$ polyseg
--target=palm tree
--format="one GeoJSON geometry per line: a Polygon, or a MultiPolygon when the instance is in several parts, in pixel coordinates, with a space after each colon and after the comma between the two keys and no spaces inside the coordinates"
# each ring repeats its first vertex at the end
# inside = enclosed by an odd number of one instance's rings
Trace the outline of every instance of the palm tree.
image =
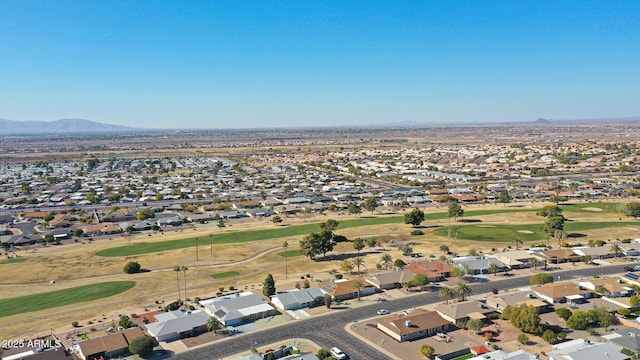
{"type": "Polygon", "coordinates": [[[354,287],[357,291],[357,297],[358,301],[360,301],[361,289],[365,286],[363,282],[361,281],[356,281],[356,284],[355,282],[354,287]]]}
{"type": "Polygon", "coordinates": [[[393,263],[393,259],[391,255],[387,253],[386,253],[381,256],[381,260],[384,265],[386,270],[388,270],[389,266],[393,263]]]}
{"type": "Polygon", "coordinates": [[[565,231],[561,230],[556,230],[554,233],[554,237],[558,242],[559,246],[562,247],[562,245],[565,241],[567,237],[567,233],[565,231]]]}
{"type": "Polygon", "coordinates": [[[181,271],[181,267],[176,265],[173,270],[176,272],[177,283],[178,289],[178,302],[180,302],[181,298],[180,284],[179,281],[179,272],[181,271]]]}
{"type": "Polygon", "coordinates": [[[582,261],[586,264],[590,264],[592,260],[592,256],[589,255],[585,255],[581,257],[582,261]]]}
{"type": "Polygon", "coordinates": [[[523,243],[522,239],[519,237],[514,237],[512,241],[516,247],[516,250],[519,250],[519,245],[522,245],[523,243]]]}
{"type": "MultiPolygon", "coordinates": [[[[287,254],[285,254],[285,278],[289,277],[288,276],[287,259],[287,254]]],[[[286,241],[284,241],[282,246],[285,251],[288,247],[288,242],[286,241]]]]}
{"type": "Polygon", "coordinates": [[[531,257],[529,261],[532,266],[533,264],[534,270],[537,270],[537,266],[540,262],[538,258],[534,257],[531,257]]]}
{"type": "Polygon", "coordinates": [[[188,267],[186,266],[181,266],[179,270],[183,272],[184,280],[184,286],[185,302],[185,306],[186,308],[187,292],[187,287],[186,272],[188,271],[188,267]]]}
{"type": "Polygon", "coordinates": [[[497,276],[497,274],[500,270],[500,266],[496,263],[491,263],[489,266],[488,270],[495,276],[497,276]]]}
{"type": "Polygon", "coordinates": [[[206,326],[207,326],[208,331],[214,331],[214,333],[217,333],[217,329],[218,330],[222,328],[222,323],[215,317],[211,316],[207,322],[206,326]]]}
{"type": "Polygon", "coordinates": [[[360,266],[364,266],[365,262],[362,257],[356,257],[353,261],[353,266],[358,268],[357,269],[358,274],[360,274],[360,266]]]}
{"type": "Polygon", "coordinates": [[[623,254],[623,251],[620,245],[619,244],[615,244],[611,246],[610,251],[614,253],[615,258],[617,259],[618,256],[623,254]]]}
{"type": "Polygon", "coordinates": [[[439,291],[438,296],[440,298],[444,300],[446,305],[451,298],[453,298],[455,294],[452,288],[445,286],[439,291]]]}
{"type": "Polygon", "coordinates": [[[466,297],[470,296],[472,294],[472,290],[468,284],[464,282],[461,282],[455,287],[454,292],[459,297],[460,301],[465,301],[466,297]]]}

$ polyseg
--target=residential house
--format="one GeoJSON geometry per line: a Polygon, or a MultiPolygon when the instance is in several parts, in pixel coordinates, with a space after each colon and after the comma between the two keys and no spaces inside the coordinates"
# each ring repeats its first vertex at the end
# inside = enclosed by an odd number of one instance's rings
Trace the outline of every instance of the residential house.
{"type": "Polygon", "coordinates": [[[502,294],[489,295],[486,300],[486,305],[501,313],[508,306],[516,306],[525,305],[532,306],[538,310],[538,313],[544,313],[552,310],[549,304],[535,297],[533,293],[529,291],[521,291],[517,292],[510,292],[502,294]]]}
{"type": "Polygon", "coordinates": [[[599,259],[615,257],[609,246],[599,246],[597,247],[587,247],[573,248],[573,250],[577,255],[581,256],[590,256],[592,260],[599,259]]]}
{"type": "Polygon", "coordinates": [[[207,331],[206,325],[210,318],[210,315],[199,310],[187,312],[183,312],[179,310],[175,310],[161,314],[153,315],[158,320],[152,323],[146,324],[147,332],[158,341],[166,342],[175,340],[195,334],[203,333],[207,331]]]}
{"type": "Polygon", "coordinates": [[[435,309],[441,316],[454,324],[464,323],[471,319],[477,319],[481,320],[486,318],[487,315],[495,312],[496,311],[478,300],[469,300],[465,301],[438,305],[435,309]]]}
{"type": "Polygon", "coordinates": [[[280,293],[271,297],[271,301],[274,306],[282,310],[294,310],[316,306],[318,298],[323,299],[325,294],[320,288],[309,288],[307,289],[298,289],[280,293]]]}
{"type": "Polygon", "coordinates": [[[363,286],[360,290],[360,296],[367,296],[375,293],[376,289],[374,286],[363,279],[355,279],[351,280],[345,279],[341,279],[337,280],[333,280],[321,283],[319,285],[325,292],[331,294],[333,301],[339,301],[356,298],[358,297],[358,290],[355,285],[359,282],[363,284],[363,286]]]}
{"type": "Polygon", "coordinates": [[[403,269],[413,272],[415,274],[422,274],[426,276],[433,281],[443,281],[447,277],[448,277],[451,270],[451,265],[445,262],[441,261],[433,261],[429,262],[413,262],[406,265],[403,269]]]}
{"type": "Polygon", "coordinates": [[[581,288],[576,282],[570,282],[552,283],[534,287],[531,289],[537,296],[550,304],[570,302],[568,303],[578,302],[582,302],[586,299],[591,297],[594,291],[581,288]]]}
{"type": "Polygon", "coordinates": [[[85,235],[92,236],[107,235],[121,233],[124,231],[120,227],[115,224],[109,223],[101,223],[103,224],[88,225],[81,228],[85,235]]]}
{"type": "Polygon", "coordinates": [[[507,353],[502,350],[496,350],[491,352],[479,353],[478,352],[477,356],[470,358],[470,360],[539,360],[538,354],[531,354],[523,350],[518,350],[513,352],[507,353]]]}
{"type": "Polygon", "coordinates": [[[577,262],[582,260],[581,256],[574,252],[573,249],[550,249],[540,252],[536,252],[535,255],[546,261],[550,264],[555,263],[573,262],[577,262]]]}
{"type": "Polygon", "coordinates": [[[83,341],[77,345],[78,355],[84,360],[94,360],[125,355],[129,354],[128,346],[133,339],[145,335],[140,328],[135,327],[133,328],[127,329],[123,332],[119,332],[83,341]]]}
{"type": "Polygon", "coordinates": [[[621,353],[622,347],[612,342],[595,342],[583,339],[573,340],[551,346],[553,350],[547,353],[549,360],[599,360],[603,359],[612,360],[629,360],[631,356],[621,353]]]}
{"type": "Polygon", "coordinates": [[[504,271],[509,267],[497,259],[492,257],[476,256],[466,256],[464,257],[459,257],[451,259],[453,266],[456,266],[461,269],[467,269],[469,274],[486,274],[490,273],[490,269],[492,266],[492,264],[497,264],[500,271],[504,271]]]}
{"type": "Polygon", "coordinates": [[[241,324],[277,314],[277,310],[256,294],[249,292],[243,292],[236,294],[199,301],[207,313],[217,318],[226,326],[233,326],[241,324]]]}
{"type": "Polygon", "coordinates": [[[640,349],[640,329],[625,326],[611,331],[610,333],[603,336],[605,338],[610,342],[627,349],[631,349],[633,350],[640,349]]]}
{"type": "Polygon", "coordinates": [[[430,311],[422,309],[417,309],[407,315],[401,314],[392,314],[378,319],[376,326],[377,328],[397,341],[402,342],[429,336],[448,331],[451,326],[450,322],[434,311],[430,311]]]}
{"type": "Polygon", "coordinates": [[[509,251],[501,252],[489,256],[495,258],[507,266],[512,269],[518,269],[527,267],[530,263],[530,260],[532,256],[527,250],[513,250],[509,251]]]}
{"type": "Polygon", "coordinates": [[[601,294],[608,297],[626,297],[631,295],[633,291],[631,286],[623,282],[620,278],[610,277],[605,277],[601,278],[592,278],[580,281],[579,284],[580,287],[591,290],[596,293],[601,294]]]}
{"type": "Polygon", "coordinates": [[[366,277],[365,280],[376,288],[380,290],[392,289],[401,287],[403,283],[409,282],[413,279],[414,273],[408,270],[404,269],[404,270],[388,272],[379,273],[366,277]]]}

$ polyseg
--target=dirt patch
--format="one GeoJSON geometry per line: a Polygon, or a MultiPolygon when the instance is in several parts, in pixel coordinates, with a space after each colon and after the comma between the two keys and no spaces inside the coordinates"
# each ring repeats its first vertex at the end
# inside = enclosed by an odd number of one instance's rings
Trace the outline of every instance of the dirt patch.
{"type": "Polygon", "coordinates": [[[516,232],[520,233],[525,234],[533,234],[533,232],[528,230],[519,230],[516,232]]]}

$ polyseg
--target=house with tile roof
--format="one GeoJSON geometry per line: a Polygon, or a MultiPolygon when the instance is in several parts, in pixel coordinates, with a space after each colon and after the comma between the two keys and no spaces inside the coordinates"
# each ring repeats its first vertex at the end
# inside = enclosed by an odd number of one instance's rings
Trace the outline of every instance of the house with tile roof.
{"type": "Polygon", "coordinates": [[[435,307],[435,311],[444,318],[454,324],[464,323],[471,319],[476,319],[480,320],[485,319],[487,315],[495,312],[496,311],[478,300],[468,300],[461,302],[456,302],[445,304],[441,304],[435,307]]]}
{"type": "Polygon", "coordinates": [[[360,297],[374,294],[376,290],[374,286],[366,281],[364,278],[351,279],[353,280],[346,279],[332,280],[320,283],[319,286],[322,290],[331,295],[334,301],[339,301],[351,299],[358,297],[358,290],[355,286],[357,282],[361,282],[364,286],[360,290],[360,297]]]}
{"type": "Polygon", "coordinates": [[[551,283],[531,288],[531,291],[535,293],[536,296],[551,304],[557,303],[574,302],[580,302],[593,296],[593,291],[586,289],[580,287],[578,283],[570,281],[571,282],[551,283]]]}
{"type": "Polygon", "coordinates": [[[89,360],[113,357],[129,354],[128,346],[134,338],[144,336],[143,331],[137,327],[127,329],[123,332],[119,332],[87,340],[81,342],[77,345],[78,355],[84,360],[89,360]]]}
{"type": "Polygon", "coordinates": [[[448,331],[452,324],[436,312],[422,309],[417,309],[407,315],[401,314],[392,314],[381,318],[377,320],[376,327],[383,332],[399,342],[408,341],[448,331]]]}
{"type": "Polygon", "coordinates": [[[447,277],[448,277],[451,270],[451,265],[445,262],[437,260],[439,261],[421,262],[413,262],[404,266],[403,269],[413,272],[415,274],[422,274],[426,276],[433,281],[443,281],[447,277]]]}

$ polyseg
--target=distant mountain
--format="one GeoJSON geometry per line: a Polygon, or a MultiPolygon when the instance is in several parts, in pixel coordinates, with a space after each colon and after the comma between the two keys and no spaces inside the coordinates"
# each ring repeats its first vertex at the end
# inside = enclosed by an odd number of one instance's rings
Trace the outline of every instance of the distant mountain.
{"type": "Polygon", "coordinates": [[[0,119],[0,134],[5,135],[30,135],[43,134],[66,133],[83,133],[106,132],[114,132],[131,131],[136,129],[131,127],[107,124],[83,119],[62,119],[50,122],[42,121],[19,121],[4,119],[0,119]]]}

